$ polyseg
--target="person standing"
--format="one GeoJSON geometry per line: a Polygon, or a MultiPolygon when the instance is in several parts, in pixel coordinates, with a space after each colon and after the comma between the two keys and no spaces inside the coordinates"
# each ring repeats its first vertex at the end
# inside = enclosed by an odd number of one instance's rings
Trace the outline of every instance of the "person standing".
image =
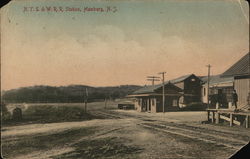
{"type": "Polygon", "coordinates": [[[233,90],[233,95],[232,93],[233,101],[233,105],[235,106],[235,110],[237,110],[238,94],[237,96],[236,90],[233,90]]]}

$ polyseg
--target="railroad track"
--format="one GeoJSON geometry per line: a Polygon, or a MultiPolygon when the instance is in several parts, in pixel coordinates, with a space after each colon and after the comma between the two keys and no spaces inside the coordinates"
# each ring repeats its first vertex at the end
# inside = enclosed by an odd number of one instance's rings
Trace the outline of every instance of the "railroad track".
{"type": "Polygon", "coordinates": [[[142,116],[129,115],[129,114],[114,112],[117,114],[113,114],[115,113],[109,110],[92,110],[94,111],[90,111],[90,114],[97,116],[102,117],[106,119],[114,119],[129,118],[134,118],[145,121],[152,121],[152,119],[142,116]]]}
{"type": "Polygon", "coordinates": [[[174,127],[178,129],[179,128],[184,129],[188,131],[193,131],[206,134],[209,133],[208,135],[213,136],[224,138],[232,138],[232,140],[247,141],[249,141],[250,140],[250,136],[248,135],[242,135],[242,133],[239,137],[239,134],[226,131],[222,130],[224,129],[216,130],[212,130],[206,127],[195,126],[193,125],[189,125],[181,123],[173,123],[163,122],[159,122],[159,125],[169,127],[174,127]]]}
{"type": "Polygon", "coordinates": [[[203,142],[210,143],[220,146],[222,145],[223,146],[231,148],[238,150],[249,142],[250,138],[249,136],[238,136],[237,134],[226,132],[222,130],[221,131],[213,130],[196,126],[183,124],[184,123],[174,123],[162,121],[152,120],[151,118],[143,116],[137,116],[129,114],[121,113],[112,114],[114,113],[114,112],[106,110],[107,111],[94,111],[93,113],[96,115],[102,116],[109,119],[135,118],[139,120],[137,124],[143,127],[157,131],[170,134],[179,136],[203,142]]]}
{"type": "Polygon", "coordinates": [[[216,135],[209,133],[211,132],[204,133],[206,132],[197,132],[193,130],[176,127],[161,124],[147,123],[139,123],[138,125],[142,126],[146,128],[161,132],[174,135],[183,137],[191,139],[196,140],[203,142],[210,143],[220,146],[222,145],[226,147],[232,148],[236,150],[238,150],[242,147],[248,143],[248,141],[246,141],[235,139],[224,137],[220,135],[216,135]]]}
{"type": "MultiPolygon", "coordinates": [[[[202,133],[207,133],[208,131],[211,135],[213,134],[219,136],[226,137],[224,136],[231,138],[240,138],[240,141],[249,141],[250,139],[250,135],[243,135],[241,133],[240,137],[239,134],[227,131],[222,129],[218,130],[212,130],[206,127],[197,126],[197,125],[191,123],[187,125],[186,123],[179,123],[163,121],[155,120],[149,117],[141,116],[137,116],[129,114],[121,113],[117,113],[117,111],[115,116],[118,116],[124,118],[128,117],[133,118],[139,119],[139,120],[147,122],[151,122],[155,124],[157,123],[160,126],[171,126],[177,128],[181,128],[187,130],[194,131],[202,133]]],[[[115,112],[109,111],[106,112],[109,113],[113,113],[115,112]]],[[[250,134],[250,132],[248,133],[250,134]]]]}
{"type": "Polygon", "coordinates": [[[112,113],[108,113],[101,111],[90,111],[90,115],[91,113],[92,115],[106,119],[118,119],[123,118],[121,116],[110,114],[112,113]]]}

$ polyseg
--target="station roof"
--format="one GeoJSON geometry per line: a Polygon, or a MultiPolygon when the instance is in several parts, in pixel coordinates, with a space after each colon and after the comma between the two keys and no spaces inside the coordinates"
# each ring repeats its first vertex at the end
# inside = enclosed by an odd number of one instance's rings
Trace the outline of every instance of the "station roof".
{"type": "Polygon", "coordinates": [[[221,75],[222,77],[235,76],[250,75],[250,53],[248,53],[244,56],[234,64],[227,70],[221,75]]]}
{"type": "MultiPolygon", "coordinates": [[[[235,80],[234,79],[231,75],[231,77],[223,77],[220,75],[213,75],[215,76],[210,76],[210,82],[208,82],[212,85],[224,83],[231,83],[235,80]]],[[[205,83],[207,83],[208,79],[207,76],[203,76],[205,77],[201,77],[201,80],[205,83]]]]}
{"type": "Polygon", "coordinates": [[[189,75],[185,75],[169,81],[174,84],[177,83],[181,82],[185,80],[191,76],[195,74],[187,74],[189,75]]]}
{"type": "MultiPolygon", "coordinates": [[[[137,94],[150,93],[154,93],[156,90],[161,88],[162,86],[162,84],[158,84],[158,85],[151,86],[153,85],[148,86],[144,86],[144,87],[139,89],[134,92],[133,93],[133,94],[137,94]]],[[[172,80],[167,81],[163,84],[165,84],[165,88],[167,84],[171,84],[175,87],[177,87],[179,90],[182,89],[176,86],[172,84],[174,84],[181,82],[193,75],[196,76],[193,74],[187,74],[189,75],[185,75],[172,80]]]]}

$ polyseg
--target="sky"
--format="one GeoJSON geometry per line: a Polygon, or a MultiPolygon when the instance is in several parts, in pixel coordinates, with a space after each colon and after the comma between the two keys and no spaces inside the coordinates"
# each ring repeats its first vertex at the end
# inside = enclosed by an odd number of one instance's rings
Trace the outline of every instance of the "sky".
{"type": "Polygon", "coordinates": [[[197,75],[207,75],[207,64],[212,64],[211,73],[213,75],[222,73],[242,57],[249,52],[249,9],[247,3],[243,0],[158,0],[154,1],[144,0],[133,1],[129,0],[96,0],[92,1],[66,0],[43,1],[39,0],[15,0],[1,9],[1,90],[7,90],[27,86],[40,85],[61,86],[75,84],[80,84],[94,86],[113,86],[131,84],[141,85],[150,84],[150,81],[146,81],[146,77],[154,75],[159,76],[158,72],[166,71],[166,80],[193,73],[197,75]],[[102,8],[104,12],[96,11],[90,11],[86,8],[102,8]],[[57,8],[47,12],[46,7],[57,8]],[[67,10],[69,8],[80,8],[73,11],[67,10]],[[41,11],[44,6],[46,11],[41,11]]]}

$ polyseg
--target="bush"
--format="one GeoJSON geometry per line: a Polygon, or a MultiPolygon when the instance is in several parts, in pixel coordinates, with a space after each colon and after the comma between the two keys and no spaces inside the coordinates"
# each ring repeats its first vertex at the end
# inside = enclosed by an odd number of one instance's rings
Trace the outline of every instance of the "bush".
{"type": "Polygon", "coordinates": [[[207,104],[199,102],[195,102],[191,103],[186,105],[188,106],[180,108],[180,110],[185,111],[199,111],[206,110],[207,106],[207,104]]]}
{"type": "Polygon", "coordinates": [[[40,120],[49,122],[60,121],[69,121],[83,119],[89,119],[90,117],[90,115],[84,112],[84,108],[77,107],[71,106],[56,106],[40,105],[34,106],[36,105],[28,107],[25,111],[24,109],[23,117],[28,120],[40,120]]]}
{"type": "Polygon", "coordinates": [[[1,103],[1,119],[4,121],[10,120],[11,118],[11,114],[8,110],[5,103],[1,103]]]}

